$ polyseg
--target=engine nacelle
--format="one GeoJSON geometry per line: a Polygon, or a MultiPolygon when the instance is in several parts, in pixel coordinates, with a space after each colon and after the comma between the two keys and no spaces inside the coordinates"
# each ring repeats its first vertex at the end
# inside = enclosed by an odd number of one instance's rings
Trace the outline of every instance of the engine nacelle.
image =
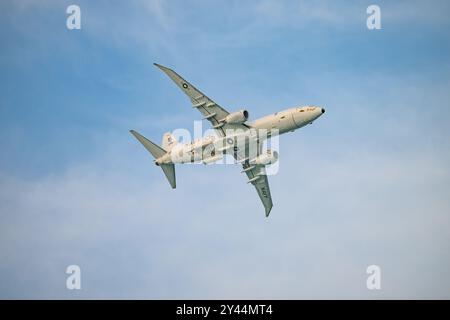
{"type": "Polygon", "coordinates": [[[224,122],[231,124],[241,124],[247,121],[249,114],[247,110],[241,110],[229,114],[226,118],[225,116],[224,122]]]}
{"type": "Polygon", "coordinates": [[[267,152],[260,155],[254,159],[253,163],[257,165],[267,165],[275,163],[278,159],[278,152],[276,151],[267,150],[267,152]]]}

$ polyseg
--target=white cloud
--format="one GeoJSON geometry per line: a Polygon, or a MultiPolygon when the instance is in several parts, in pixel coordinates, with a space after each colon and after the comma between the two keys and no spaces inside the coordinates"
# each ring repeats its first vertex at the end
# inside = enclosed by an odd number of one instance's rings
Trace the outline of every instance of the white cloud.
{"type": "Polygon", "coordinates": [[[293,142],[299,149],[284,149],[280,174],[270,178],[275,205],[271,218],[266,219],[256,194],[234,166],[178,166],[178,190],[171,190],[159,169],[151,164],[151,158],[140,146],[125,139],[111,139],[104,156],[60,174],[33,181],[25,181],[6,175],[1,180],[1,283],[0,292],[2,297],[67,297],[208,298],[358,298],[385,297],[390,298],[421,297],[448,298],[449,234],[449,209],[445,192],[450,180],[446,161],[438,156],[416,153],[413,158],[402,150],[388,154],[377,154],[376,150],[356,149],[350,151],[343,148],[332,150],[307,138],[321,128],[319,123],[315,128],[307,128],[300,142],[293,142]],[[61,287],[65,280],[64,267],[69,264],[78,264],[83,268],[84,290],[75,296],[61,287]],[[372,263],[380,265],[384,273],[383,291],[375,294],[365,288],[365,268],[372,263]],[[337,152],[333,158],[328,155],[337,152]]]}

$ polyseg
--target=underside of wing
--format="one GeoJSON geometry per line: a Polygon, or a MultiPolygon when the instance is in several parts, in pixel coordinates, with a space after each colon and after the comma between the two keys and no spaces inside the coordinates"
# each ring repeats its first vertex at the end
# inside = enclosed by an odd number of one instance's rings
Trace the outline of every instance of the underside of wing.
{"type": "Polygon", "coordinates": [[[249,180],[248,182],[253,184],[265,208],[265,213],[266,217],[268,217],[273,206],[269,185],[267,176],[265,170],[265,166],[261,165],[252,165],[244,162],[243,167],[245,173],[246,173],[249,180]]]}
{"type": "MultiPolygon", "coordinates": [[[[263,165],[251,164],[248,153],[248,146],[245,148],[239,148],[234,152],[234,156],[236,160],[242,163],[243,168],[243,172],[245,172],[248,178],[248,183],[251,183],[255,188],[265,208],[265,213],[266,217],[268,217],[273,206],[269,184],[267,175],[266,174],[265,166],[263,165]]],[[[258,144],[258,149],[261,149],[262,145],[258,144]]]]}
{"type": "Polygon", "coordinates": [[[174,82],[190,99],[194,108],[196,108],[203,115],[203,119],[208,120],[219,135],[220,136],[225,137],[227,129],[249,129],[245,124],[227,124],[222,121],[229,115],[229,112],[216,103],[211,99],[200,91],[174,71],[171,69],[155,63],[155,65],[174,81],[174,82]]]}

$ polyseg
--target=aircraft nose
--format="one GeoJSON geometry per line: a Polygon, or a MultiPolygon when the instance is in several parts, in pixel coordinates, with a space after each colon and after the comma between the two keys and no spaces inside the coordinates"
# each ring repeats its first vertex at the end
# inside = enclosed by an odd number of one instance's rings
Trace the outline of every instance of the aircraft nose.
{"type": "Polygon", "coordinates": [[[322,115],[324,112],[325,114],[325,109],[323,108],[321,108],[322,115]]]}

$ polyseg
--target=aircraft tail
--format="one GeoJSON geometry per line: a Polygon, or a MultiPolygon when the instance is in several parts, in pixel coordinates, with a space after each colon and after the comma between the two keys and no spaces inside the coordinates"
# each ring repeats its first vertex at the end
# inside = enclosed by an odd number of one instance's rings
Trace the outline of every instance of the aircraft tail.
{"type": "Polygon", "coordinates": [[[175,169],[175,165],[173,164],[162,164],[161,167],[172,188],[175,189],[176,187],[176,180],[175,169]]]}
{"type": "MultiPolygon", "coordinates": [[[[135,137],[152,155],[156,159],[157,159],[165,155],[168,152],[162,148],[146,138],[133,130],[129,130],[135,137]]],[[[160,166],[162,169],[172,188],[176,189],[176,181],[175,168],[174,164],[161,164],[160,166]]]]}

